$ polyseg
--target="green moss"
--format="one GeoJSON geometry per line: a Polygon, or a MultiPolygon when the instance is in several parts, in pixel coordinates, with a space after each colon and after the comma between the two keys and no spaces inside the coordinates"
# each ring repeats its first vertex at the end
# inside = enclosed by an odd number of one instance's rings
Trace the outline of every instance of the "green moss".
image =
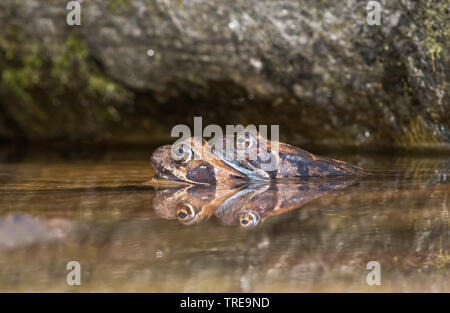
{"type": "Polygon", "coordinates": [[[24,58],[22,66],[17,68],[11,66],[7,67],[2,71],[1,76],[1,82],[5,87],[10,89],[15,95],[23,100],[28,101],[30,96],[26,90],[39,82],[40,74],[40,69],[42,65],[42,62],[39,56],[30,54],[30,55],[24,58]]]}
{"type": "Polygon", "coordinates": [[[122,86],[103,75],[100,69],[92,60],[87,48],[80,35],[75,31],[69,33],[67,37],[43,44],[41,41],[26,35],[16,25],[9,25],[0,31],[0,102],[8,104],[4,108],[9,119],[14,120],[17,129],[22,129],[21,133],[30,138],[50,137],[59,138],[70,136],[74,139],[84,137],[91,133],[101,134],[114,123],[120,120],[120,108],[124,103],[128,103],[132,94],[122,86]],[[89,109],[83,108],[86,104],[90,104],[89,109]]]}
{"type": "Polygon", "coordinates": [[[425,2],[420,2],[421,6],[419,10],[417,23],[419,24],[419,29],[422,33],[424,38],[423,39],[429,55],[432,57],[440,58],[446,53],[446,49],[445,45],[450,41],[450,30],[448,26],[447,15],[448,17],[448,9],[446,1],[438,2],[429,0],[425,2]]]}
{"type": "Polygon", "coordinates": [[[100,95],[110,97],[118,101],[126,101],[132,95],[120,85],[101,75],[93,73],[89,77],[88,88],[90,92],[96,93],[100,95]]]}
{"type": "Polygon", "coordinates": [[[78,35],[74,32],[69,38],[55,49],[54,54],[51,54],[52,62],[51,75],[53,79],[60,81],[62,86],[68,85],[70,79],[71,67],[75,62],[82,68],[79,69],[83,72],[88,71],[86,63],[86,59],[88,55],[88,50],[81,42],[78,35]]]}
{"type": "Polygon", "coordinates": [[[35,87],[42,86],[43,80],[52,87],[54,92],[60,92],[65,88],[70,88],[76,85],[86,85],[86,92],[96,93],[100,95],[122,100],[127,96],[127,91],[116,83],[100,74],[98,70],[93,69],[88,59],[88,49],[82,41],[77,33],[72,33],[70,36],[61,42],[56,42],[52,45],[44,48],[39,41],[1,41],[0,49],[5,51],[6,60],[4,62],[6,65],[1,73],[1,85],[8,89],[21,99],[26,101],[30,100],[30,96],[29,91],[35,87]]]}
{"type": "MultiPolygon", "coordinates": [[[[27,90],[39,82],[41,75],[41,70],[43,63],[42,56],[37,45],[33,44],[23,45],[19,43],[15,44],[8,41],[8,38],[14,35],[16,31],[14,25],[11,25],[7,30],[5,34],[4,39],[0,41],[0,50],[5,51],[4,55],[6,60],[0,63],[4,63],[5,65],[1,73],[1,85],[5,88],[9,89],[13,94],[24,101],[29,101],[30,97],[27,90]]],[[[21,35],[16,37],[21,40],[21,35]]]]}
{"type": "Polygon", "coordinates": [[[116,12],[122,10],[131,8],[131,1],[129,0],[110,0],[107,5],[107,8],[112,12],[116,12]]]}

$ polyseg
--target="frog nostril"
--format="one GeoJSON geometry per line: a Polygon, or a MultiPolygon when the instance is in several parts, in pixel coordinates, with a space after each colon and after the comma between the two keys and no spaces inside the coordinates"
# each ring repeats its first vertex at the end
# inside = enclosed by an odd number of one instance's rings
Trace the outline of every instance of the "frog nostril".
{"type": "Polygon", "coordinates": [[[175,176],[172,169],[168,166],[167,161],[170,156],[170,147],[172,146],[167,145],[159,148],[155,150],[152,154],[150,159],[152,167],[154,168],[155,172],[156,175],[163,178],[174,180],[179,180],[177,181],[181,180],[175,176]]]}

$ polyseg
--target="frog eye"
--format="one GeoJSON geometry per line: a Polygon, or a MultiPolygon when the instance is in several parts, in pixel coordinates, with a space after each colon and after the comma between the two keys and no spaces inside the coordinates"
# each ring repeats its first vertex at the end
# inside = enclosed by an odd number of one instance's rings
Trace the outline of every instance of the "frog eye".
{"type": "Polygon", "coordinates": [[[175,211],[177,220],[181,222],[182,223],[188,223],[192,221],[195,217],[195,211],[192,206],[193,205],[182,203],[178,203],[175,209],[175,211]]]}
{"type": "Polygon", "coordinates": [[[235,144],[237,149],[240,150],[245,150],[253,148],[255,146],[256,142],[255,138],[251,135],[249,133],[247,138],[244,133],[241,135],[237,135],[235,144]]]}
{"type": "Polygon", "coordinates": [[[238,219],[239,223],[243,228],[247,228],[247,229],[255,227],[258,223],[259,222],[259,218],[256,213],[250,212],[242,212],[238,214],[238,219]]]}
{"type": "Polygon", "coordinates": [[[173,158],[175,162],[186,163],[190,162],[192,160],[193,154],[192,150],[184,145],[178,145],[180,146],[173,147],[172,150],[172,158],[173,158]]]}

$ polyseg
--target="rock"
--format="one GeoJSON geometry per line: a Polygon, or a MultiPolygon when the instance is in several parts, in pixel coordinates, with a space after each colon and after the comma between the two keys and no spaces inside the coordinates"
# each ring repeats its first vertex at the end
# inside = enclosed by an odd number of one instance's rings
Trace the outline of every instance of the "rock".
{"type": "Polygon", "coordinates": [[[81,1],[81,26],[67,26],[65,2],[30,0],[3,0],[0,7],[0,42],[0,136],[6,139],[106,142],[139,143],[168,138],[172,126],[179,123],[192,124],[194,114],[203,116],[205,124],[279,124],[282,139],[295,143],[308,142],[333,145],[450,149],[449,53],[450,31],[448,27],[449,9],[447,1],[381,1],[381,25],[367,25],[367,1],[348,0],[337,5],[335,1],[237,0],[232,2],[224,0],[141,0],[81,1]]]}

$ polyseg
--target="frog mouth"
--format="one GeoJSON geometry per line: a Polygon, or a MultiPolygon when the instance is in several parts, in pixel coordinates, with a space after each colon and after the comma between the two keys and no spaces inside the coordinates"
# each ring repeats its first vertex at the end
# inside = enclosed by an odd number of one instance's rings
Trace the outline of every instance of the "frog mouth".
{"type": "Polygon", "coordinates": [[[162,166],[158,164],[159,165],[152,164],[155,169],[156,173],[156,177],[172,180],[177,181],[184,181],[174,175],[168,170],[162,166]]]}

